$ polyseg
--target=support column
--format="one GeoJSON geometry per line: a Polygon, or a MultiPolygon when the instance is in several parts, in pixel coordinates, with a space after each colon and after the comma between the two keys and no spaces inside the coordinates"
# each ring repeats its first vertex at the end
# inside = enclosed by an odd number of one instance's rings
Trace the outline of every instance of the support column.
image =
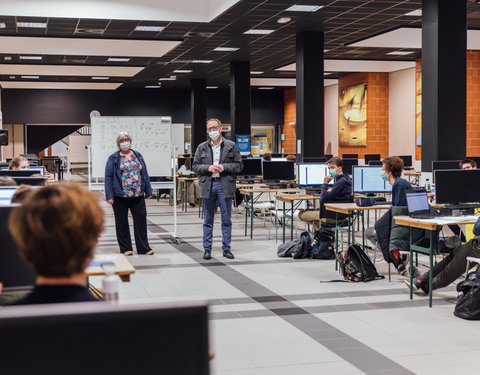
{"type": "Polygon", "coordinates": [[[296,127],[297,149],[297,162],[301,162],[304,157],[315,157],[324,155],[324,42],[324,33],[321,31],[304,31],[296,34],[296,110],[297,122],[296,127]]]}
{"type": "Polygon", "coordinates": [[[432,171],[432,160],[456,160],[463,159],[466,155],[466,41],[467,37],[466,18],[466,0],[423,0],[422,12],[423,16],[422,23],[422,171],[432,171]]]}
{"type": "Polygon", "coordinates": [[[207,102],[207,97],[206,80],[202,79],[192,79],[191,83],[191,151],[192,156],[193,156],[198,145],[206,140],[207,102]]]}
{"type": "Polygon", "coordinates": [[[250,62],[246,61],[235,61],[230,63],[230,101],[231,123],[231,133],[232,141],[236,140],[236,134],[251,135],[251,103],[250,80],[250,62]]]}

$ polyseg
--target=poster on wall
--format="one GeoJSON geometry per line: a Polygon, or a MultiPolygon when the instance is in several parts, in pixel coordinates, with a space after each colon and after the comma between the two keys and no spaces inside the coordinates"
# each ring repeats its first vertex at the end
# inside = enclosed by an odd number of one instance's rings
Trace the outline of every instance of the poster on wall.
{"type": "Polygon", "coordinates": [[[365,83],[349,87],[340,88],[339,93],[339,113],[338,118],[339,146],[367,146],[367,84],[365,83]]]}
{"type": "Polygon", "coordinates": [[[416,145],[421,147],[422,143],[422,87],[422,73],[418,71],[416,73],[416,96],[415,119],[415,127],[416,145]]]}
{"type": "Polygon", "coordinates": [[[236,142],[241,155],[249,155],[251,151],[250,140],[250,134],[244,135],[237,134],[236,137],[236,142]]]}

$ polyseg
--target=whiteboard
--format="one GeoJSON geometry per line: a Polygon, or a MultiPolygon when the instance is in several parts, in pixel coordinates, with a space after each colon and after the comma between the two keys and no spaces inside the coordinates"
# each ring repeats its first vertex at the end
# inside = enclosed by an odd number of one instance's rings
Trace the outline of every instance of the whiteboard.
{"type": "Polygon", "coordinates": [[[174,154],[175,158],[176,157],[180,154],[181,154],[185,153],[184,148],[184,124],[179,124],[176,123],[172,124],[172,142],[174,154]]]}
{"type": "Polygon", "coordinates": [[[110,155],[118,150],[116,143],[116,138],[121,131],[126,131],[132,138],[132,149],[141,153],[145,161],[150,176],[171,176],[171,117],[166,116],[158,117],[118,117],[100,116],[91,118],[91,143],[92,177],[104,177],[106,163],[110,155]]]}

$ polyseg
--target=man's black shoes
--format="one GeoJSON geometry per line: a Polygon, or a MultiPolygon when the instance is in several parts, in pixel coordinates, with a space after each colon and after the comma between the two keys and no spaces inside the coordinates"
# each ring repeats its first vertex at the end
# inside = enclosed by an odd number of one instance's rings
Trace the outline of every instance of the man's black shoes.
{"type": "Polygon", "coordinates": [[[205,251],[203,257],[203,259],[208,260],[212,259],[211,258],[211,251],[205,251]]]}
{"type": "Polygon", "coordinates": [[[230,250],[226,250],[224,251],[223,252],[223,256],[227,258],[228,259],[234,259],[234,255],[232,254],[230,250]]]}

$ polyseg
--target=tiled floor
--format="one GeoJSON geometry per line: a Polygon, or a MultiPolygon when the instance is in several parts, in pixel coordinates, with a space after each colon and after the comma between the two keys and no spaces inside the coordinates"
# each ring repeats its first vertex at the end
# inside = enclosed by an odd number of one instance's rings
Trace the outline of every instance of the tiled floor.
{"type": "MultiPolygon", "coordinates": [[[[394,274],[390,283],[387,279],[363,283],[328,282],[341,279],[332,261],[280,259],[276,255],[277,244],[274,238],[268,241],[269,230],[274,237],[270,224],[264,227],[263,219],[255,221],[254,240],[244,237],[243,215],[233,214],[233,233],[232,250],[236,258],[230,261],[221,256],[219,221],[215,227],[215,244],[210,262],[202,259],[202,224],[197,208],[178,214],[178,235],[183,241],[178,246],[158,233],[173,231],[173,216],[167,200],[148,200],[149,237],[156,252],[154,256],[135,256],[128,258],[137,270],[129,283],[121,283],[120,298],[121,302],[143,299],[156,300],[182,297],[192,299],[207,298],[210,302],[211,349],[217,354],[211,363],[212,375],[295,374],[468,374],[478,370],[477,359],[480,352],[480,342],[475,333],[480,327],[480,322],[464,321],[453,316],[456,293],[453,285],[434,293],[434,307],[429,309],[427,296],[417,296],[411,301],[402,277],[394,274]]],[[[106,211],[106,231],[99,243],[97,253],[113,253],[119,251],[114,234],[113,213],[106,203],[102,203],[106,211]]],[[[387,274],[387,265],[381,261],[377,267],[380,273],[387,274]]],[[[95,285],[101,285],[101,278],[92,278],[95,285]]]]}

